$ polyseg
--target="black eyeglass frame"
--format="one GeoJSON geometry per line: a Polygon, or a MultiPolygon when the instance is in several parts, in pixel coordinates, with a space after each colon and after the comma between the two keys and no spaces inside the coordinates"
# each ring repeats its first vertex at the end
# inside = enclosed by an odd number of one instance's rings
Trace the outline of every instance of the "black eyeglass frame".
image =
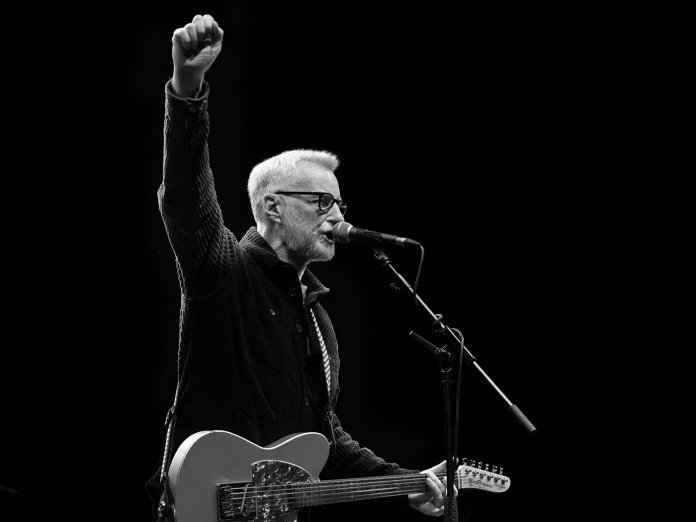
{"type": "Polygon", "coordinates": [[[273,193],[280,195],[291,195],[289,196],[302,195],[317,196],[318,198],[317,202],[320,213],[329,213],[334,204],[336,203],[342,215],[345,215],[347,208],[347,203],[343,200],[334,198],[332,194],[324,192],[308,192],[286,191],[280,191],[273,193]],[[322,203],[326,196],[330,197],[331,202],[323,208],[322,203]]]}

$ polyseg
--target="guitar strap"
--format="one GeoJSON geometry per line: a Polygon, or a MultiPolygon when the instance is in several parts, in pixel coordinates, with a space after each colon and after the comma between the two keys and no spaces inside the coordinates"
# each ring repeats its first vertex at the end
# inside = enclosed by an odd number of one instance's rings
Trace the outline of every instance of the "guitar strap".
{"type": "Polygon", "coordinates": [[[335,449],[336,443],[334,427],[336,418],[331,405],[331,371],[330,360],[326,346],[317,320],[314,311],[310,307],[309,311],[314,324],[320,346],[321,347],[324,371],[327,388],[327,403],[325,409],[325,419],[329,424],[329,428],[335,449]]]}
{"type": "Polygon", "coordinates": [[[167,474],[172,451],[171,442],[175,427],[177,414],[176,412],[185,370],[188,360],[188,353],[183,354],[180,346],[177,356],[177,384],[172,405],[167,412],[164,424],[166,432],[161,464],[158,471],[146,482],[146,489],[153,505],[153,522],[175,522],[175,516],[173,498],[170,488],[167,474]]]}
{"type": "Polygon", "coordinates": [[[330,401],[331,393],[331,378],[330,361],[325,343],[319,327],[318,322],[314,313],[313,309],[310,308],[309,311],[314,324],[320,346],[321,347],[323,363],[328,395],[330,401]]]}
{"type": "Polygon", "coordinates": [[[172,499],[172,495],[167,477],[167,472],[171,454],[171,440],[176,422],[176,408],[178,401],[179,393],[179,389],[181,381],[178,381],[173,404],[167,413],[165,421],[165,427],[166,433],[164,446],[162,454],[162,461],[158,471],[146,484],[146,488],[153,504],[154,509],[153,518],[153,522],[175,522],[175,514],[172,499]]]}
{"type": "Polygon", "coordinates": [[[175,516],[173,504],[171,501],[171,493],[169,483],[169,481],[165,481],[162,487],[162,493],[159,500],[154,521],[157,522],[175,522],[175,516]]]}

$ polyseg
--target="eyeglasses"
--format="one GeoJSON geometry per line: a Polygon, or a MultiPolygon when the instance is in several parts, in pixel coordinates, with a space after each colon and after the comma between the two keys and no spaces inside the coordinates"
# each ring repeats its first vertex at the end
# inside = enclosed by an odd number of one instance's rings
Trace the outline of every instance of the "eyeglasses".
{"type": "Polygon", "coordinates": [[[316,196],[319,198],[315,201],[310,201],[310,203],[318,202],[318,206],[321,213],[325,213],[329,212],[335,203],[336,203],[342,215],[345,215],[347,208],[347,203],[343,200],[334,198],[332,194],[319,192],[303,192],[283,191],[279,191],[274,194],[295,196],[296,195],[303,195],[316,196]]]}

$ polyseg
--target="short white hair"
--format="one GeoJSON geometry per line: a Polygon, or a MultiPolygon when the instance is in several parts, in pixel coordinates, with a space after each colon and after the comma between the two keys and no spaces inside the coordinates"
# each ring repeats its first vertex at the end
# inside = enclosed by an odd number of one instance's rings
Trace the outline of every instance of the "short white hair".
{"type": "Polygon", "coordinates": [[[297,164],[304,161],[319,165],[333,172],[338,168],[339,162],[337,156],[330,152],[306,149],[287,150],[263,161],[253,167],[248,179],[247,188],[250,202],[255,221],[259,223],[265,221],[263,209],[263,195],[283,187],[297,172],[297,164]]]}

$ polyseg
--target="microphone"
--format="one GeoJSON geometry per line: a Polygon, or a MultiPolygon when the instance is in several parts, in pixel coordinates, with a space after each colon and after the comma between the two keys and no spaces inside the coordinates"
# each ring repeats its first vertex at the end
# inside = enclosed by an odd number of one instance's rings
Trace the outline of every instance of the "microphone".
{"type": "Polygon", "coordinates": [[[346,221],[342,221],[333,226],[332,233],[333,238],[337,243],[359,242],[377,246],[383,246],[388,245],[395,246],[420,248],[421,245],[416,241],[406,238],[355,227],[346,221]]]}

